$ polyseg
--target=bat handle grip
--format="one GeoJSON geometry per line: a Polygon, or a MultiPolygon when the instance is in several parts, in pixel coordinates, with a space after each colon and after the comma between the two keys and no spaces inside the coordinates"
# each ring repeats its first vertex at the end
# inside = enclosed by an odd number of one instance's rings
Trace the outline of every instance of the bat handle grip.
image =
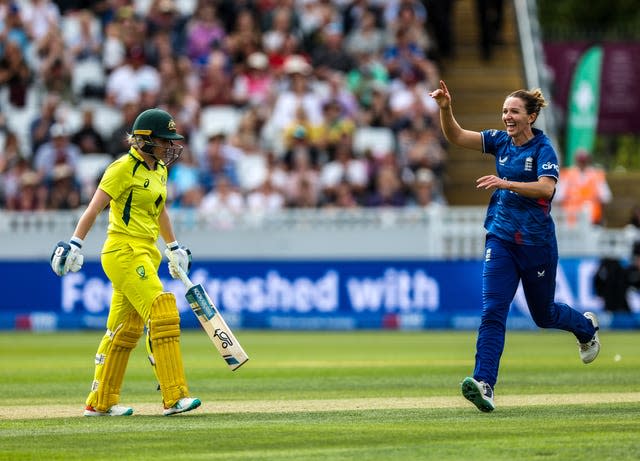
{"type": "Polygon", "coordinates": [[[165,253],[170,262],[174,265],[177,269],[178,276],[188,290],[190,288],[194,286],[193,282],[190,279],[186,273],[178,263],[174,259],[171,251],[166,249],[165,253]]]}
{"type": "Polygon", "coordinates": [[[178,274],[180,279],[184,284],[187,289],[188,289],[195,285],[193,283],[185,272],[180,266],[176,264],[178,270],[178,274]]]}

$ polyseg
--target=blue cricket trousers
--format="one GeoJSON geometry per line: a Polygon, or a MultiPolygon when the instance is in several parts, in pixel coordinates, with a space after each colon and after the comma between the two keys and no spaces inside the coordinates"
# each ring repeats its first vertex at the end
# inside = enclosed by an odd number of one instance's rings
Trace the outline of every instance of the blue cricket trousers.
{"type": "Polygon", "coordinates": [[[554,302],[558,256],[557,244],[555,239],[544,246],[521,245],[500,239],[490,233],[486,239],[483,269],[483,308],[476,346],[474,379],[484,382],[494,387],[497,380],[500,359],[504,348],[507,314],[521,279],[528,307],[533,320],[538,327],[559,329],[572,332],[580,342],[587,342],[593,337],[595,330],[590,320],[581,313],[562,303],[554,302]]]}

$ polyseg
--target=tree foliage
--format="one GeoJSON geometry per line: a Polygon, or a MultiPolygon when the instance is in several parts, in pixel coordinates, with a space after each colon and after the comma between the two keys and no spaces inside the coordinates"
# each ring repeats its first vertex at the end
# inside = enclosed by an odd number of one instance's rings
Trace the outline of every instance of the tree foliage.
{"type": "Polygon", "coordinates": [[[640,10],[637,0],[591,0],[587,2],[583,0],[538,0],[539,20],[546,39],[589,39],[636,40],[640,39],[640,10]]]}

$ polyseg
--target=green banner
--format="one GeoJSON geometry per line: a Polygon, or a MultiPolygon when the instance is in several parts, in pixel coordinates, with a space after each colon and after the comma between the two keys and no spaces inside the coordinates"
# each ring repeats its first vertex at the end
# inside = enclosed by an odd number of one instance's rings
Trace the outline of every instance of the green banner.
{"type": "Polygon", "coordinates": [[[572,80],[568,103],[566,135],[565,165],[572,165],[576,150],[584,149],[591,153],[593,152],[597,127],[600,98],[600,86],[603,51],[602,46],[593,46],[584,52],[577,64],[572,80]]]}

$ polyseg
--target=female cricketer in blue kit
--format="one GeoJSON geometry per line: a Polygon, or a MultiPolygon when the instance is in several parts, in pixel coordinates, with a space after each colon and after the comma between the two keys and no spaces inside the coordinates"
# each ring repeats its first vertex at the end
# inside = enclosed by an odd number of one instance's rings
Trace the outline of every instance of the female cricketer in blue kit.
{"type": "Polygon", "coordinates": [[[462,129],[453,115],[451,94],[442,80],[439,88],[430,93],[439,106],[442,129],[447,140],[456,145],[494,155],[497,174],[480,177],[476,180],[478,189],[495,189],[489,203],[485,220],[486,236],[482,286],[483,308],[476,346],[475,367],[472,377],[465,378],[462,383],[462,394],[482,412],[494,411],[493,389],[497,381],[500,358],[504,348],[507,314],[521,280],[531,316],[540,328],[554,328],[569,331],[577,337],[580,356],[584,363],[591,363],[599,353],[598,321],[592,312],[582,314],[565,304],[554,301],[556,269],[558,261],[558,252],[554,225],[550,212],[560,168],[557,155],[548,137],[533,125],[546,102],[540,90],[518,90],[507,96],[502,107],[502,120],[507,130],[486,130],[479,132],[462,129]]]}

